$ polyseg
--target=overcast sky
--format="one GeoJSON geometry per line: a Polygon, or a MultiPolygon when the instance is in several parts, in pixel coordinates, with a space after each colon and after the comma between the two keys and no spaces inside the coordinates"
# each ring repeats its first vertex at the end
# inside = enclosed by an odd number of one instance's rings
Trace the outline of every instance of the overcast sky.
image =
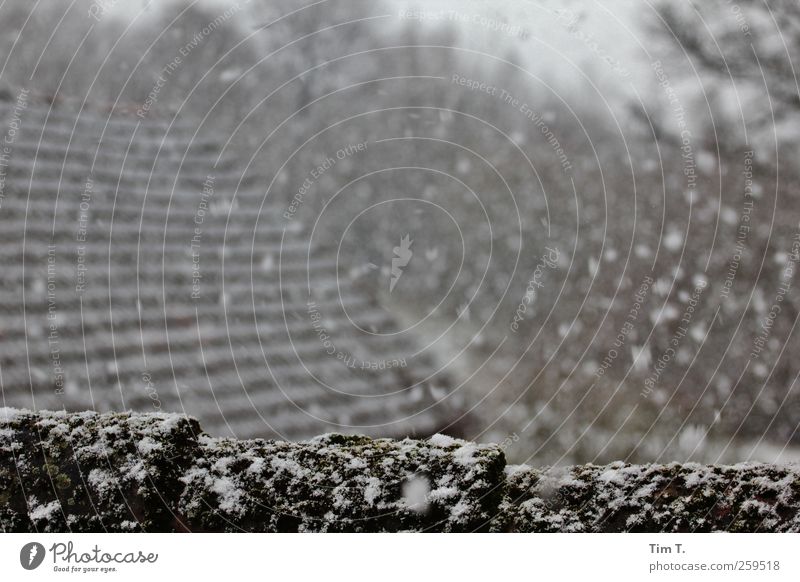
{"type": "MultiPolygon", "coordinates": [[[[522,64],[534,74],[546,77],[550,83],[555,80],[561,90],[583,87],[582,71],[603,82],[603,93],[632,97],[634,87],[643,95],[654,89],[653,77],[649,65],[651,60],[646,51],[652,49],[652,40],[642,34],[641,20],[650,12],[649,3],[627,0],[507,0],[500,2],[489,0],[390,0],[385,3],[398,13],[405,10],[418,10],[429,14],[443,11],[457,15],[462,44],[502,58],[513,45],[522,64]],[[506,24],[510,33],[494,29],[498,22],[506,24]],[[525,31],[521,36],[514,31],[521,29],[525,31]]],[[[115,14],[123,18],[130,18],[144,10],[155,10],[158,5],[151,0],[117,1],[114,7],[115,14]]],[[[205,0],[206,4],[223,6],[234,4],[235,0],[205,0]]],[[[297,7],[313,3],[317,0],[298,0],[297,7]]]]}

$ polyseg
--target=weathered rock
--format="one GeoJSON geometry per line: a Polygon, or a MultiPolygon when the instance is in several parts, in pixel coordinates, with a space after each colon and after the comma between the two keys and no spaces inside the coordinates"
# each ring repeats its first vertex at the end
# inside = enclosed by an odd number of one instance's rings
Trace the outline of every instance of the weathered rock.
{"type": "Polygon", "coordinates": [[[634,465],[618,462],[605,466],[586,465],[560,469],[539,470],[527,467],[509,467],[506,494],[493,526],[495,531],[540,532],[704,532],[719,531],[748,532],[767,531],[771,532],[800,531],[800,467],[763,464],[744,464],[733,466],[708,466],[696,464],[634,465]]]}
{"type": "Polygon", "coordinates": [[[168,531],[185,529],[173,511],[183,486],[180,480],[197,454],[197,436],[200,432],[198,421],[177,415],[163,414],[112,414],[49,412],[33,413],[0,408],[0,529],[7,531],[61,532],[66,531],[168,531]]]}
{"type": "Polygon", "coordinates": [[[195,529],[219,531],[401,531],[407,530],[468,531],[487,529],[502,496],[504,456],[495,446],[482,446],[441,436],[425,441],[379,439],[326,435],[304,443],[204,439],[203,454],[185,475],[186,486],[179,508],[195,529]]]}
{"type": "Polygon", "coordinates": [[[581,466],[561,469],[536,469],[526,466],[506,467],[502,450],[494,445],[480,445],[439,435],[426,440],[371,439],[357,436],[325,435],[304,443],[209,438],[195,420],[180,415],[29,412],[0,408],[0,528],[4,531],[329,531],[466,531],[550,532],[685,531],[800,531],[800,467],[756,464],[719,467],[694,464],[581,466]]]}

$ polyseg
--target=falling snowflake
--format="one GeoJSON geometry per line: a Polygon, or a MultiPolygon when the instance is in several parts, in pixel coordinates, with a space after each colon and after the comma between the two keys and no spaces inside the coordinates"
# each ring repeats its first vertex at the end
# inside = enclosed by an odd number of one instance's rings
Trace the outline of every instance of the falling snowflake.
{"type": "Polygon", "coordinates": [[[430,483],[426,477],[422,475],[413,475],[403,484],[402,495],[405,504],[408,508],[417,513],[426,513],[429,508],[430,483]]]}
{"type": "Polygon", "coordinates": [[[676,230],[672,230],[665,236],[663,241],[665,248],[671,251],[675,251],[679,249],[682,245],[684,241],[684,237],[680,232],[676,230]]]}

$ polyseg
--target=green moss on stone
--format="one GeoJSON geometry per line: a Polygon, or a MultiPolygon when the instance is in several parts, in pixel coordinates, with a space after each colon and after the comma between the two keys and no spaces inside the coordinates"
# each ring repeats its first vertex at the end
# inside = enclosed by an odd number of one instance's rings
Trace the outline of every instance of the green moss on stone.
{"type": "Polygon", "coordinates": [[[0,419],[0,528],[6,531],[407,531],[604,531],[800,531],[800,473],[796,467],[755,464],[721,468],[694,464],[582,466],[556,469],[508,468],[501,449],[438,436],[428,440],[394,440],[330,434],[302,443],[216,439],[203,435],[197,421],[176,415],[19,412],[5,410],[0,419]]]}

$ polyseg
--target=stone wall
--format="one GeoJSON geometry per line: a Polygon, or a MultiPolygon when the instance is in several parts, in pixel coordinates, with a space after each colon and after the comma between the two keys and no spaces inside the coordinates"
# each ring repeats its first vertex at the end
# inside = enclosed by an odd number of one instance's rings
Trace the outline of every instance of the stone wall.
{"type": "Polygon", "coordinates": [[[495,445],[481,445],[438,435],[426,440],[393,440],[328,434],[302,443],[212,438],[204,434],[197,420],[174,414],[115,414],[39,412],[0,409],[0,530],[21,532],[112,531],[329,531],[551,532],[556,531],[800,531],[800,467],[756,464],[709,466],[693,464],[580,466],[555,470],[506,465],[502,449],[495,445]]]}

